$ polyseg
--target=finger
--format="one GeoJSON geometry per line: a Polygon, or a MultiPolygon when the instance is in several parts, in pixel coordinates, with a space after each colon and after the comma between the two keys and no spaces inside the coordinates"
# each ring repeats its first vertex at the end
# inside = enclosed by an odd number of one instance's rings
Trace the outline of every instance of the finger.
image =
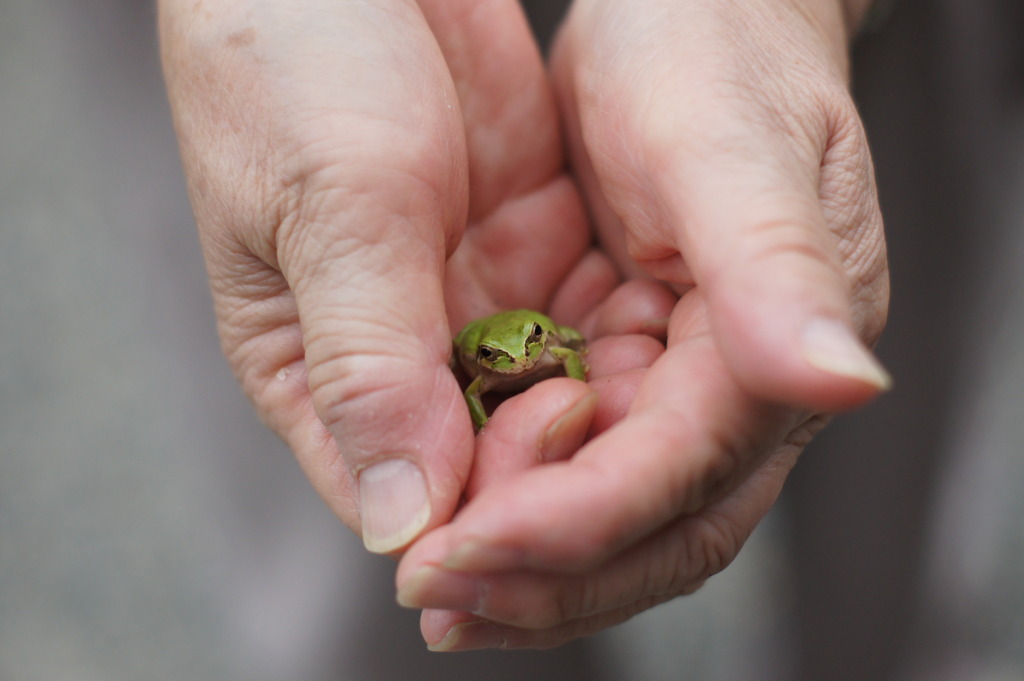
{"type": "MultiPolygon", "coordinates": [[[[807,178],[798,166],[768,161],[773,150],[759,149],[751,138],[744,153],[734,155],[709,151],[699,172],[694,157],[679,161],[671,178],[659,186],[660,195],[698,284],[704,289],[714,334],[728,365],[742,385],[755,395],[813,409],[838,410],[857,406],[888,387],[890,378],[861,340],[856,318],[874,316],[878,310],[856,310],[852,281],[843,267],[839,239],[829,230],[819,197],[820,178],[807,178]],[[746,198],[736,202],[735,194],[746,198]]],[[[861,218],[873,224],[868,248],[878,248],[882,240],[877,214],[861,218]]],[[[876,274],[885,256],[866,253],[876,274]]],[[[857,291],[865,308],[878,304],[862,291],[857,291]]],[[[768,133],[754,129],[752,137],[768,133]]]]}
{"type": "Polygon", "coordinates": [[[648,335],[634,334],[601,337],[587,346],[587,362],[589,366],[588,379],[592,381],[607,377],[611,378],[632,370],[649,368],[665,350],[664,345],[648,335]]]}
{"type": "Polygon", "coordinates": [[[397,551],[425,528],[449,519],[459,499],[472,458],[472,433],[460,391],[446,364],[450,344],[441,287],[446,250],[458,242],[466,210],[465,142],[453,84],[437,44],[415,3],[370,2],[353,4],[321,3],[313,13],[309,4],[246,7],[237,27],[205,26],[207,13],[185,11],[189,19],[164,29],[189,49],[213,51],[173,68],[171,80],[187,92],[175,99],[198,220],[203,232],[226,353],[261,414],[289,443],[313,484],[336,513],[361,532],[370,551],[397,551]],[[198,75],[189,70],[194,62],[207,65],[198,75]],[[302,49],[295,49],[295,33],[300,32],[302,49]]]}
{"type": "Polygon", "coordinates": [[[667,332],[668,320],[679,297],[660,283],[646,278],[629,280],[614,290],[596,311],[589,321],[589,331],[593,336],[598,337],[610,334],[646,334],[663,340],[667,332]]]}
{"type": "MultiPolygon", "coordinates": [[[[419,73],[408,73],[409,64],[376,64],[398,81],[356,116],[340,114],[353,108],[350,102],[337,102],[339,113],[325,133],[340,153],[306,183],[298,212],[279,232],[281,268],[293,291],[302,326],[310,393],[316,413],[337,441],[345,471],[358,481],[360,529],[367,549],[384,554],[401,549],[426,528],[448,520],[454,510],[471,464],[471,438],[458,385],[447,367],[451,333],[447,327],[442,288],[446,245],[464,214],[465,177],[459,169],[461,128],[457,110],[447,105],[453,94],[442,59],[422,18],[410,11],[406,21],[418,21],[417,46],[411,53],[435,56],[419,73]],[[440,142],[424,140],[423,127],[439,131],[440,142]],[[386,121],[382,129],[366,121],[386,121]]],[[[330,498],[338,473],[335,461],[311,461],[304,466],[323,495],[330,498]]]]}
{"type": "MultiPolygon", "coordinates": [[[[476,223],[469,225],[458,249],[449,260],[445,285],[450,317],[456,327],[499,310],[522,308],[548,310],[557,290],[583,260],[589,246],[590,236],[584,212],[574,185],[565,176],[558,176],[535,188],[528,194],[509,200],[476,223]]],[[[580,272],[595,290],[607,289],[607,272],[596,268],[580,272]]],[[[577,303],[586,302],[590,295],[578,295],[577,303]]],[[[569,322],[558,317],[559,324],[569,322]]]]}
{"type": "Polygon", "coordinates": [[[550,303],[550,311],[552,318],[578,329],[588,338],[596,338],[598,334],[594,334],[586,321],[584,312],[596,309],[610,296],[619,282],[620,278],[613,265],[606,255],[592,248],[576,264],[573,268],[561,281],[550,303]]]}
{"type": "Polygon", "coordinates": [[[599,618],[655,599],[692,593],[710,577],[722,570],[733,560],[752,531],[777,498],[784,481],[798,457],[799,447],[788,443],[732,494],[696,515],[682,517],[660,531],[591,570],[571,575],[532,571],[518,571],[479,574],[447,570],[437,565],[427,565],[412,573],[400,572],[398,600],[407,607],[439,609],[465,612],[497,624],[527,630],[545,636],[576,620],[599,618]]]}
{"type": "Polygon", "coordinates": [[[466,489],[466,498],[471,499],[481,490],[497,481],[506,480],[520,472],[546,462],[568,458],[583,442],[597,406],[598,395],[584,382],[567,378],[553,378],[542,382],[502,403],[497,409],[477,438],[477,448],[474,467],[466,489]]]}
{"type": "Polygon", "coordinates": [[[485,571],[525,568],[570,572],[585,570],[653,532],[679,514],[695,513],[733,488],[751,472],[798,422],[798,415],[754,401],[732,382],[705,335],[672,345],[647,372],[628,417],[587,445],[569,461],[528,471],[508,483],[490,488],[473,500],[451,524],[423,538],[408,557],[409,565],[435,563],[454,570],[485,571]]]}
{"type": "Polygon", "coordinates": [[[430,650],[437,652],[456,652],[486,649],[548,649],[557,647],[574,640],[587,637],[622,623],[642,612],[671,599],[671,596],[658,596],[595,616],[572,620],[546,630],[532,630],[503,625],[462,612],[426,610],[421,614],[421,630],[430,650]]]}
{"type": "MultiPolygon", "coordinates": [[[[432,651],[455,651],[488,648],[549,648],[604,630],[656,605],[699,590],[709,576],[723,568],[735,556],[747,534],[773,503],[808,434],[800,432],[736,493],[698,517],[685,518],[590,573],[578,577],[531,573],[496,574],[476,576],[447,572],[439,568],[427,568],[402,584],[398,600],[414,607],[428,607],[421,619],[421,630],[432,651]]],[[[818,425],[807,424],[812,431],[818,425]]]]}
{"type": "Polygon", "coordinates": [[[591,369],[588,375],[589,385],[599,396],[598,407],[592,419],[587,439],[593,439],[623,419],[628,413],[647,370],[665,350],[663,345],[649,336],[643,335],[601,337],[589,346],[587,356],[591,369]]]}
{"type": "Polygon", "coordinates": [[[418,0],[424,15],[437,38],[453,78],[466,127],[466,141],[470,163],[470,183],[474,190],[470,200],[469,222],[474,224],[510,199],[527,194],[561,174],[563,163],[556,107],[541,55],[520,4],[515,0],[494,0],[484,3],[473,0],[418,0]]]}
{"type": "Polygon", "coordinates": [[[565,175],[557,109],[539,51],[519,3],[514,0],[481,3],[474,0],[420,0],[420,4],[439,41],[455,82],[465,123],[471,190],[467,235],[449,263],[446,291],[450,317],[455,327],[498,310],[523,307],[548,311],[555,289],[567,278],[590,245],[589,226],[575,186],[565,175]]]}
{"type": "Polygon", "coordinates": [[[466,489],[466,499],[471,499],[488,486],[510,479],[517,473],[541,464],[567,459],[578,450],[586,438],[604,430],[624,416],[635,394],[642,372],[633,370],[646,369],[665,350],[661,344],[646,336],[625,336],[600,339],[588,347],[589,383],[563,378],[545,380],[526,391],[502,402],[478,436],[474,467],[466,489]]]}

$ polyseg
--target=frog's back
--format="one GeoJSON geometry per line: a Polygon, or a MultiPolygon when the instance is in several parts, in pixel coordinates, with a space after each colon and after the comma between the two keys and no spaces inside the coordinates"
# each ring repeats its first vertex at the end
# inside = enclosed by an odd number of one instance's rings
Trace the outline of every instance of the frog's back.
{"type": "Polygon", "coordinates": [[[474,320],[470,322],[461,329],[455,337],[453,341],[458,348],[463,348],[467,343],[474,345],[478,343],[485,322],[490,318],[487,317],[474,320]]]}
{"type": "Polygon", "coordinates": [[[477,345],[482,337],[497,336],[503,335],[509,325],[510,320],[521,322],[531,321],[536,322],[546,329],[553,330],[558,328],[551,318],[541,313],[527,309],[518,309],[500,312],[471,321],[456,335],[454,342],[461,347],[466,344],[477,345]]]}

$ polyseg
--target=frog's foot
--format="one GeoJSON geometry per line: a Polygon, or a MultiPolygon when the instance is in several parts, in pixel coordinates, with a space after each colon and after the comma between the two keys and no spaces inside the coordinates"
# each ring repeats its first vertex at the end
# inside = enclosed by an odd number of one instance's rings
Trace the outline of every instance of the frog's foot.
{"type": "Polygon", "coordinates": [[[582,358],[582,352],[569,348],[560,347],[549,349],[552,355],[562,362],[565,372],[568,377],[583,381],[586,381],[586,375],[588,368],[582,358]]]}

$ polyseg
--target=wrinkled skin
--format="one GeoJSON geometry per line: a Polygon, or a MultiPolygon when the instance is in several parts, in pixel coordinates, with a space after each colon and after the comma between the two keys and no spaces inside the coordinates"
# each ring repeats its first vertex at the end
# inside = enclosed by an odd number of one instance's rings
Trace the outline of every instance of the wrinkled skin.
{"type": "Polygon", "coordinates": [[[325,502],[376,551],[401,556],[397,579],[400,602],[424,610],[423,637],[437,649],[552,646],[599,630],[696,587],[729,563],[773,501],[800,451],[828,412],[857,407],[887,385],[866,349],[883,329],[888,292],[883,242],[867,145],[846,89],[846,36],[862,8],[832,0],[578,0],[560,36],[548,77],[515,1],[494,1],[161,0],[161,34],[169,91],[227,357],[263,419],[283,437],[325,502]],[[595,340],[589,346],[590,383],[552,378],[501,404],[477,440],[448,362],[452,333],[472,318],[515,307],[537,308],[595,340]],[[560,122],[564,123],[576,184],[565,174],[560,122]],[[602,245],[592,248],[588,210],[602,245]],[[639,333],[667,333],[667,346],[639,333]]]}

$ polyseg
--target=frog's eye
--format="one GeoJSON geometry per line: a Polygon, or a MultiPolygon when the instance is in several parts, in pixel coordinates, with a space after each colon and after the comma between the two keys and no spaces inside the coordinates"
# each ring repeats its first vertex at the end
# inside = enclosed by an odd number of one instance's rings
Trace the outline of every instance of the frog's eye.
{"type": "Polygon", "coordinates": [[[531,338],[534,339],[538,339],[542,336],[543,332],[542,328],[539,324],[535,323],[533,327],[531,338]]]}
{"type": "Polygon", "coordinates": [[[485,346],[481,346],[478,350],[478,354],[479,358],[485,360],[489,360],[493,358],[494,354],[493,350],[485,346]]]}

